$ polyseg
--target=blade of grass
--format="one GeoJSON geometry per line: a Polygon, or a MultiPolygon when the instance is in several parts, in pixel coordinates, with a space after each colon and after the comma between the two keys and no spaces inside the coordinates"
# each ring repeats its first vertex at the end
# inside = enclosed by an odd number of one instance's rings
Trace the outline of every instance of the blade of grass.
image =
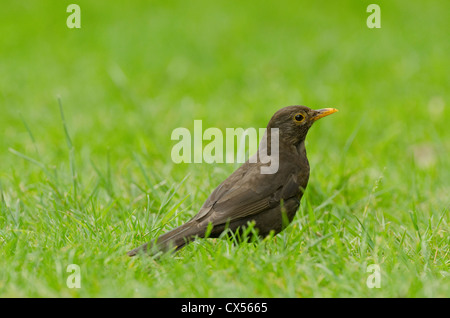
{"type": "Polygon", "coordinates": [[[71,138],[68,129],[63,110],[62,102],[60,97],[58,95],[58,101],[60,112],[62,122],[65,134],[66,139],[66,143],[69,151],[69,158],[72,176],[73,186],[73,203],[77,205],[77,176],[75,164],[75,152],[71,138]]]}

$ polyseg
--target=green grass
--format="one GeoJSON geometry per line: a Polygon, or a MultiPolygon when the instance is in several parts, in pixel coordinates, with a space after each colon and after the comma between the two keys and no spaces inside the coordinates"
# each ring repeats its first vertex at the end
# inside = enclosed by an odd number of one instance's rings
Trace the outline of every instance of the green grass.
{"type": "Polygon", "coordinates": [[[381,8],[382,29],[367,29],[366,24],[368,1],[281,2],[179,1],[137,1],[130,4],[80,0],[82,29],[70,30],[65,26],[67,2],[35,1],[24,3],[3,3],[0,12],[0,249],[0,297],[438,297],[450,297],[449,270],[450,119],[449,1],[429,3],[377,1],[381,8]],[[298,103],[314,108],[335,107],[341,111],[320,121],[310,132],[306,144],[311,168],[310,182],[293,223],[279,235],[256,244],[235,244],[227,239],[197,241],[174,255],[165,256],[157,261],[147,258],[127,258],[125,252],[194,216],[211,191],[239,165],[228,164],[174,164],[171,160],[171,131],[180,126],[192,130],[194,120],[203,119],[203,127],[264,127],[277,108],[298,103]],[[68,264],[78,264],[81,269],[81,289],[71,289],[66,286],[68,264]],[[381,288],[367,288],[369,264],[381,266],[381,288]]]}

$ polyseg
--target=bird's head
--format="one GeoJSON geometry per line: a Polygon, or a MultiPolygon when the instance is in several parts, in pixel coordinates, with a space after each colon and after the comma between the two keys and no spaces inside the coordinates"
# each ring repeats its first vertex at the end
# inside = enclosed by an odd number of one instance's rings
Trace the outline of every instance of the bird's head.
{"type": "Polygon", "coordinates": [[[305,140],[308,131],[314,122],[321,118],[329,115],[338,111],[336,108],[327,108],[316,110],[311,109],[305,106],[288,106],[277,111],[272,117],[268,124],[267,128],[278,128],[281,139],[291,144],[296,145],[305,140]]]}

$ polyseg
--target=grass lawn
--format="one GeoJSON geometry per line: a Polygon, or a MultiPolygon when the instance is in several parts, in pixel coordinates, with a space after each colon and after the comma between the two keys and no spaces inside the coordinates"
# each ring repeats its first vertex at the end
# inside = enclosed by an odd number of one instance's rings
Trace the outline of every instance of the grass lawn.
{"type": "Polygon", "coordinates": [[[0,20],[0,297],[450,297],[449,211],[450,205],[450,79],[449,2],[377,1],[381,9],[381,29],[370,29],[366,26],[368,1],[160,1],[135,1],[131,4],[80,0],[81,29],[69,29],[66,25],[68,2],[42,1],[2,2],[0,20]],[[193,130],[194,120],[203,120],[203,127],[264,128],[276,109],[296,103],[314,108],[335,107],[339,112],[318,122],[309,132],[306,145],[311,168],[310,181],[294,221],[283,233],[255,244],[236,244],[226,239],[199,240],[174,255],[167,255],[158,260],[127,257],[125,252],[188,220],[197,212],[212,190],[240,164],[173,163],[171,132],[180,126],[193,130]],[[79,265],[80,288],[69,288],[72,272],[66,272],[70,264],[79,265]],[[369,265],[378,265],[380,288],[368,288],[373,277],[369,265]]]}

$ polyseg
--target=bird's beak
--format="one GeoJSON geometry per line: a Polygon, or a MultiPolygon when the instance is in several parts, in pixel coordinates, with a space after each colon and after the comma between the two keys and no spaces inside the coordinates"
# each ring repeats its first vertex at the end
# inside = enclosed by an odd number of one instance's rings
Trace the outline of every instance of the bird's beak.
{"type": "Polygon", "coordinates": [[[315,115],[311,118],[314,122],[315,121],[321,118],[332,114],[336,112],[338,112],[338,110],[334,108],[325,108],[323,109],[315,110],[315,115]]]}

